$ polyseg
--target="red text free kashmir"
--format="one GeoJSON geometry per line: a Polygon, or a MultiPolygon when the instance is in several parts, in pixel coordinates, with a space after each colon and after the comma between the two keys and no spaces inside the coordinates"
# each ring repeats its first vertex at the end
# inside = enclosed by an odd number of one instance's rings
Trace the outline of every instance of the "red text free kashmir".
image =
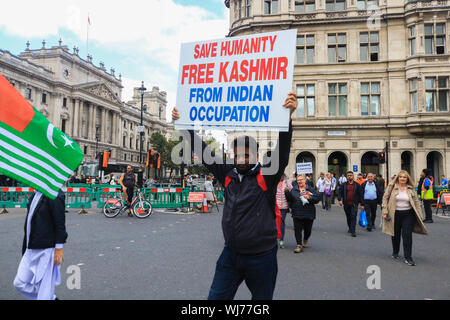
{"type": "MultiPolygon", "coordinates": [[[[270,57],[272,58],[248,59],[244,59],[240,61],[232,61],[220,62],[219,68],[218,83],[238,82],[272,80],[286,79],[288,62],[287,57],[270,57]]],[[[220,43],[220,56],[237,56],[247,54],[255,54],[268,51],[273,52],[277,37],[277,35],[224,41],[220,43]]],[[[216,62],[207,63],[191,64],[182,66],[182,73],[181,84],[206,84],[214,82],[214,74],[216,66],[216,62]]],[[[207,58],[214,58],[218,56],[218,50],[219,42],[196,44],[193,53],[194,59],[207,58]]]]}

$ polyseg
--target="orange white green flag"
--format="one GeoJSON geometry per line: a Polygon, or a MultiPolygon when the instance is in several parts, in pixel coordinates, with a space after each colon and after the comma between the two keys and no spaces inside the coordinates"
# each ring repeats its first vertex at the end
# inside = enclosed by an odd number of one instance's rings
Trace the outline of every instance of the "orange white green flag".
{"type": "Polygon", "coordinates": [[[59,191],[77,168],[83,160],[83,153],[78,145],[69,137],[53,125],[36,109],[0,74],[0,173],[20,182],[41,192],[50,198],[55,199],[59,191]]]}

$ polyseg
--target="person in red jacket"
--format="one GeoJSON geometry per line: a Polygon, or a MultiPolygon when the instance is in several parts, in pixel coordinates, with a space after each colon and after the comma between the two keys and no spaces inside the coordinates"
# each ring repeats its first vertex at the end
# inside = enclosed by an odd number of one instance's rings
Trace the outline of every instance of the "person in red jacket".
{"type": "MultiPolygon", "coordinates": [[[[202,163],[218,180],[225,188],[225,199],[222,220],[222,229],[225,240],[225,246],[217,262],[215,274],[208,297],[209,300],[232,300],[241,284],[244,280],[252,295],[252,299],[261,300],[271,300],[273,297],[278,269],[277,260],[277,238],[278,234],[276,218],[278,212],[276,204],[276,187],[289,161],[292,133],[292,123],[290,120],[288,132],[280,132],[277,147],[272,152],[272,158],[271,165],[277,167],[275,174],[264,174],[264,169],[258,161],[258,145],[253,137],[247,136],[239,137],[233,140],[234,164],[209,163],[202,157],[202,163]]],[[[216,156],[200,137],[191,130],[189,131],[191,152],[195,151],[194,146],[202,145],[202,155],[210,152],[212,159],[216,156]]],[[[290,118],[295,111],[298,105],[296,93],[289,93],[283,107],[290,109],[290,118]]],[[[180,116],[175,106],[172,115],[173,120],[178,120],[180,116]]],[[[281,225],[281,215],[278,221],[281,225]]]]}

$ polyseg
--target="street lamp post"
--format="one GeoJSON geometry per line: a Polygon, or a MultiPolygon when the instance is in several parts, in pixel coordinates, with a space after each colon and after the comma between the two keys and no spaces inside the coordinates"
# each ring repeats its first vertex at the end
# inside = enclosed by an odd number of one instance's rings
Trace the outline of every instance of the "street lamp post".
{"type": "Polygon", "coordinates": [[[144,107],[143,100],[144,94],[147,89],[144,86],[144,81],[142,81],[141,88],[140,86],[139,90],[141,94],[141,107],[140,128],[140,133],[139,131],[140,139],[140,147],[139,164],[138,181],[141,188],[142,188],[143,180],[143,174],[142,159],[143,139],[144,132],[143,127],[143,115],[144,107]]]}

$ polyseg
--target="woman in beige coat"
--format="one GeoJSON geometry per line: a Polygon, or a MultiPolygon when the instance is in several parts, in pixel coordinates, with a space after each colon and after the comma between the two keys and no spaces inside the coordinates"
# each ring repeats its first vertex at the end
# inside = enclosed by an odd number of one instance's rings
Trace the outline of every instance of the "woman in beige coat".
{"type": "Polygon", "coordinates": [[[384,219],[382,231],[392,237],[393,254],[392,258],[399,260],[398,254],[400,249],[400,245],[401,237],[403,240],[403,247],[405,263],[413,267],[416,264],[412,258],[412,232],[423,234],[427,234],[427,231],[422,221],[423,217],[420,202],[414,189],[414,186],[410,176],[407,172],[402,170],[397,175],[392,183],[388,187],[383,197],[382,210],[382,215],[384,219]]]}

